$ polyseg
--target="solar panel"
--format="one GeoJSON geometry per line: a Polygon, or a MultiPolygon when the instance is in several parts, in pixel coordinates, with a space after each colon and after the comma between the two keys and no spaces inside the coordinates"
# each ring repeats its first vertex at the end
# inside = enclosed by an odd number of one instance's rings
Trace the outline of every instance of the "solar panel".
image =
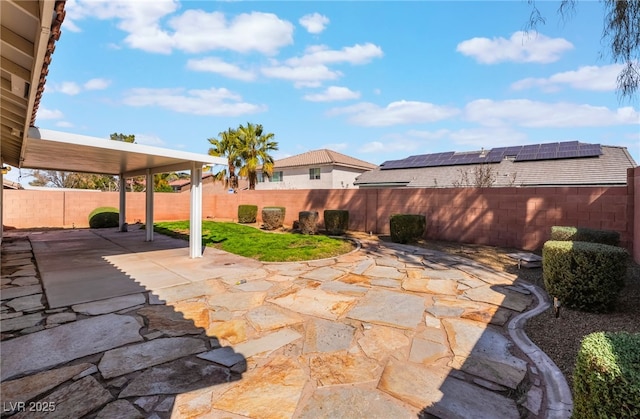
{"type": "Polygon", "coordinates": [[[436,167],[458,165],[493,163],[499,163],[507,156],[515,156],[515,162],[542,160],[562,159],[567,158],[595,157],[602,154],[601,144],[589,144],[576,141],[539,144],[505,147],[499,147],[486,151],[483,156],[480,152],[465,153],[445,152],[421,155],[415,155],[399,160],[389,160],[381,164],[381,170],[429,167],[436,167]]]}

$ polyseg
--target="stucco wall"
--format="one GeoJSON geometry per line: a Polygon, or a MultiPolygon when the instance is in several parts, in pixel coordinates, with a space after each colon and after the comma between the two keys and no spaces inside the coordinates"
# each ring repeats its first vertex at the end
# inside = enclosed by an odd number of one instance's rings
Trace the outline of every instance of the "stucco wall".
{"type": "Polygon", "coordinates": [[[308,166],[292,168],[276,169],[274,170],[283,172],[283,180],[279,182],[272,182],[265,179],[265,182],[260,182],[256,184],[256,190],[309,189],[333,189],[350,187],[354,188],[353,183],[356,177],[364,171],[352,169],[329,165],[330,166],[308,166]],[[313,167],[322,169],[320,179],[315,179],[311,180],[309,177],[309,169],[313,167]]]}
{"type": "MultiPolygon", "coordinates": [[[[276,205],[287,207],[285,224],[291,225],[301,210],[315,210],[320,213],[321,223],[323,209],[346,209],[350,211],[350,229],[383,234],[389,233],[388,217],[395,213],[414,213],[425,214],[428,221],[427,238],[506,246],[524,249],[538,249],[549,238],[550,227],[556,225],[568,225],[615,230],[621,233],[622,245],[632,250],[636,261],[640,260],[640,246],[631,247],[640,240],[640,223],[632,219],[640,205],[640,169],[629,170],[629,185],[618,187],[512,188],[394,189],[346,189],[282,190],[275,194],[271,191],[241,191],[236,194],[203,194],[203,218],[218,219],[237,219],[237,207],[241,204],[254,204],[260,207],[276,205]]],[[[106,205],[117,207],[118,193],[100,193],[6,190],[4,202],[4,225],[18,228],[39,227],[84,227],[88,225],[87,215],[96,207],[106,205]]],[[[189,193],[155,193],[155,220],[189,219],[189,193]]],[[[144,221],[144,193],[127,193],[127,222],[144,221]]]]}

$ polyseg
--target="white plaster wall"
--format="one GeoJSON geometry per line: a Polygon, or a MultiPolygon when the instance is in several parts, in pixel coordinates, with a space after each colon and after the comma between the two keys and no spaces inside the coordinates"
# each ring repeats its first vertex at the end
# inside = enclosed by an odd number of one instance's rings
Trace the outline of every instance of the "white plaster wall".
{"type": "Polygon", "coordinates": [[[256,190],[299,189],[336,189],[349,188],[354,188],[353,183],[355,179],[363,171],[343,167],[327,166],[309,166],[294,168],[282,169],[283,175],[283,182],[270,182],[272,181],[258,182],[256,185],[256,190]],[[321,171],[320,179],[314,180],[309,179],[309,169],[315,167],[320,167],[321,171]]]}
{"type": "Polygon", "coordinates": [[[355,178],[359,175],[364,172],[363,170],[341,167],[337,167],[333,170],[332,183],[332,189],[347,189],[358,188],[358,186],[354,184],[355,178]]]}

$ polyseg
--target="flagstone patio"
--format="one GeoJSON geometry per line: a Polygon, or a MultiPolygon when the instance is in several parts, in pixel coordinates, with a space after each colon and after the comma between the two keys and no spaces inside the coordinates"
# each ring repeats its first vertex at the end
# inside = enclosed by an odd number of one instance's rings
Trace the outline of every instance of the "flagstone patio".
{"type": "Polygon", "coordinates": [[[516,418],[569,417],[572,405],[568,385],[553,363],[527,339],[521,327],[525,319],[548,306],[538,289],[512,275],[496,272],[470,260],[412,246],[365,240],[356,252],[327,260],[291,263],[263,263],[207,248],[202,259],[188,259],[187,243],[158,234],[156,242],[144,242],[144,231],[133,228],[128,234],[107,230],[77,230],[10,233],[2,242],[2,287],[0,295],[2,417],[23,418],[53,417],[41,407],[55,407],[55,417],[120,418],[312,418],[467,417],[516,418]]]}

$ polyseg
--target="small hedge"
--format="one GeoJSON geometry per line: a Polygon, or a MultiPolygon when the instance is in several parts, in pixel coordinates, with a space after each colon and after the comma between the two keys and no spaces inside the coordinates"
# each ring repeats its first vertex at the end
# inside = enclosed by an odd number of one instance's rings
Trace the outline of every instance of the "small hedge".
{"type": "Polygon", "coordinates": [[[257,218],[258,205],[238,205],[238,223],[255,223],[257,218]]]}
{"type": "Polygon", "coordinates": [[[89,226],[92,228],[110,228],[119,226],[119,212],[117,208],[111,207],[98,207],[91,212],[88,218],[89,220],[89,226]]]}
{"type": "Polygon", "coordinates": [[[263,225],[264,229],[268,230],[272,230],[283,227],[283,225],[285,214],[285,207],[264,207],[262,211],[262,217],[263,225]]]}
{"type": "Polygon", "coordinates": [[[298,227],[301,233],[307,235],[311,235],[316,234],[317,230],[318,212],[316,211],[300,211],[299,214],[298,227]]]}
{"type": "Polygon", "coordinates": [[[395,214],[390,217],[390,232],[392,241],[398,243],[406,243],[421,238],[425,232],[426,228],[426,218],[424,215],[416,214],[395,214]]]}
{"type": "Polygon", "coordinates": [[[563,226],[553,226],[551,229],[551,240],[558,241],[577,241],[598,243],[610,245],[614,246],[618,246],[620,241],[620,232],[609,230],[601,230],[586,228],[563,226]]]}
{"type": "Polygon", "coordinates": [[[612,310],[619,292],[623,288],[626,270],[626,264],[628,255],[625,249],[604,244],[573,241],[547,241],[544,245],[542,254],[543,258],[543,276],[545,287],[550,295],[559,299],[564,306],[584,311],[599,312],[612,310]]]}
{"type": "Polygon", "coordinates": [[[640,333],[632,334],[625,332],[597,332],[586,336],[583,340],[576,359],[576,367],[573,375],[574,405],[573,418],[640,418],[640,333]]]}
{"type": "Polygon", "coordinates": [[[342,235],[348,230],[349,218],[349,210],[324,210],[324,219],[325,229],[329,235],[342,235]]]}

